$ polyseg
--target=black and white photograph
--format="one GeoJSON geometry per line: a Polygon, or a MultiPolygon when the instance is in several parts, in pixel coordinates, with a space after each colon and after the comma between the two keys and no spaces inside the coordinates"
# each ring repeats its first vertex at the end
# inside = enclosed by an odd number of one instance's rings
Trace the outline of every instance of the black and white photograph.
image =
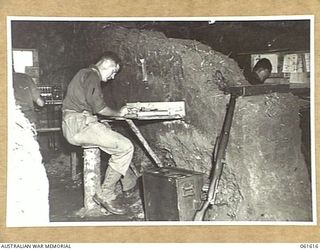
{"type": "Polygon", "coordinates": [[[11,16],[7,18],[8,80],[8,144],[6,225],[10,227],[118,225],[122,226],[175,225],[316,225],[316,201],[314,151],[314,16],[279,16],[164,18],[75,18],[11,16]]]}

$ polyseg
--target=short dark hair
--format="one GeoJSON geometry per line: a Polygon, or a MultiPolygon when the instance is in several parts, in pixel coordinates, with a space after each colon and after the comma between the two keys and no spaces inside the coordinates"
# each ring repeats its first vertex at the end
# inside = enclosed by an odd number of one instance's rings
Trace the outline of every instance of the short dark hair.
{"type": "Polygon", "coordinates": [[[259,60],[255,65],[253,69],[253,71],[257,71],[259,69],[268,69],[271,73],[272,69],[272,65],[270,61],[271,60],[265,59],[267,58],[263,58],[259,60]]]}
{"type": "Polygon", "coordinates": [[[116,64],[120,64],[121,62],[121,60],[117,54],[111,51],[105,51],[100,57],[99,61],[104,60],[111,60],[115,62],[116,64]]]}

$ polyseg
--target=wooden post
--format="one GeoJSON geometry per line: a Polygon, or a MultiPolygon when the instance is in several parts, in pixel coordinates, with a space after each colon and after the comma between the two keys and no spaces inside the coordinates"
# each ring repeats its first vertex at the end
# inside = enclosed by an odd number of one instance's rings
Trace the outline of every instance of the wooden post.
{"type": "Polygon", "coordinates": [[[128,119],[124,119],[132,130],[143,145],[146,150],[154,161],[158,167],[162,168],[164,166],[158,157],[151,148],[148,143],[143,136],[132,120],[128,119]]]}
{"type": "Polygon", "coordinates": [[[96,205],[92,198],[96,192],[100,189],[101,182],[100,165],[100,150],[98,147],[92,146],[93,147],[88,146],[90,147],[83,147],[84,167],[83,171],[84,181],[84,205],[87,210],[89,210],[93,209],[96,205]]]}
{"type": "Polygon", "coordinates": [[[78,161],[77,154],[75,151],[72,151],[70,154],[70,158],[71,172],[72,180],[75,181],[78,179],[77,170],[78,161]]]}

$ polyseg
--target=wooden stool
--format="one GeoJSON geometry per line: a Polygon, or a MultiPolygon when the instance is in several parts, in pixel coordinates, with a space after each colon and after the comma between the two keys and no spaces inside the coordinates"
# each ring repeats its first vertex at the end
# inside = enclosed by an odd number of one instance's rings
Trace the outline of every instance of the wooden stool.
{"type": "Polygon", "coordinates": [[[83,150],[84,165],[83,172],[84,197],[84,207],[88,210],[89,210],[93,209],[96,205],[92,198],[96,192],[100,189],[101,182],[101,178],[100,163],[101,162],[100,155],[100,151],[99,147],[95,146],[82,146],[83,150]]]}

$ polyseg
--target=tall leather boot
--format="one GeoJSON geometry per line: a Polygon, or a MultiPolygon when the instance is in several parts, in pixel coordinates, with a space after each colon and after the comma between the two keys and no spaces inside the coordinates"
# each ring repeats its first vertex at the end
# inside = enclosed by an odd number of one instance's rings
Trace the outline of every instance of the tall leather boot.
{"type": "Polygon", "coordinates": [[[120,181],[122,185],[123,197],[126,198],[130,198],[133,196],[139,196],[139,191],[138,178],[133,172],[130,168],[129,168],[126,173],[120,180],[120,181]]]}
{"type": "Polygon", "coordinates": [[[103,207],[111,213],[119,215],[125,214],[126,210],[120,203],[116,198],[115,190],[116,184],[120,179],[122,175],[110,167],[108,167],[106,171],[106,173],[104,181],[101,187],[101,191],[100,193],[96,193],[93,198],[95,202],[103,207]]]}

